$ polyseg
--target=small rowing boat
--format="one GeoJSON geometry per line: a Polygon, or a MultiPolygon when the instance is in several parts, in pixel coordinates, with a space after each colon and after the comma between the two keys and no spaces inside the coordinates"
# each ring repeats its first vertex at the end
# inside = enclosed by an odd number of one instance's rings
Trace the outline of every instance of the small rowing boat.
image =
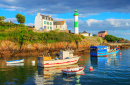
{"type": "Polygon", "coordinates": [[[18,60],[6,61],[6,60],[4,61],[8,64],[11,64],[20,63],[24,62],[24,59],[20,59],[18,60]]]}
{"type": "Polygon", "coordinates": [[[75,68],[62,70],[62,73],[65,74],[75,74],[75,75],[80,73],[83,72],[83,71],[85,67],[86,66],[83,67],[75,68]]]}

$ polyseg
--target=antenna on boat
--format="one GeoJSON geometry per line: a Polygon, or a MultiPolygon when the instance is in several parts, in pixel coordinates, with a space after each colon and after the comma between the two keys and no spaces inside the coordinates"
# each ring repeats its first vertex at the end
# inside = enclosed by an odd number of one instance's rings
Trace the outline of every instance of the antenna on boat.
{"type": "Polygon", "coordinates": [[[50,61],[50,54],[48,52],[49,58],[50,61]]]}

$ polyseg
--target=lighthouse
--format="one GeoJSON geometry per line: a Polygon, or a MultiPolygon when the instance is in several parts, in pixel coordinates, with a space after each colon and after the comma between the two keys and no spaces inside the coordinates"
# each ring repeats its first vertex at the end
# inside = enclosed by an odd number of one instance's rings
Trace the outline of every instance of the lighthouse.
{"type": "Polygon", "coordinates": [[[77,10],[73,11],[75,12],[74,15],[74,22],[75,34],[79,34],[78,25],[78,11],[77,10]]]}

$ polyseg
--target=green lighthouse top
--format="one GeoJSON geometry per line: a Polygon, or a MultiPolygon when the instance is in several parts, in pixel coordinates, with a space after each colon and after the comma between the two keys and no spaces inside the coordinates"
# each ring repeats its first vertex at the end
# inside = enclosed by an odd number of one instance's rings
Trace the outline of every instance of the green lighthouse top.
{"type": "Polygon", "coordinates": [[[78,15],[77,11],[78,13],[77,9],[73,12],[75,12],[74,15],[74,16],[78,16],[78,15]]]}
{"type": "Polygon", "coordinates": [[[76,8],[74,12],[78,12],[76,8]]]}

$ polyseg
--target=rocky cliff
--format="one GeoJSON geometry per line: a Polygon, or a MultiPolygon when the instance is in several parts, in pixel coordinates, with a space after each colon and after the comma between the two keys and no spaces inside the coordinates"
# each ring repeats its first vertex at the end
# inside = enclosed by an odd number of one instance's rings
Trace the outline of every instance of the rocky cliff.
{"type": "Polygon", "coordinates": [[[38,52],[42,51],[49,52],[58,51],[62,49],[70,48],[75,50],[76,52],[80,51],[84,51],[89,50],[90,46],[93,45],[100,45],[102,42],[97,39],[93,38],[95,39],[83,39],[79,42],[70,42],[72,43],[66,42],[62,42],[48,43],[49,44],[45,43],[30,43],[32,44],[23,43],[21,46],[16,43],[15,43],[11,41],[5,40],[1,41],[0,46],[0,57],[8,56],[12,56],[12,55],[14,56],[19,53],[24,53],[22,52],[26,53],[25,55],[29,52],[33,52],[38,51],[38,52]]]}

